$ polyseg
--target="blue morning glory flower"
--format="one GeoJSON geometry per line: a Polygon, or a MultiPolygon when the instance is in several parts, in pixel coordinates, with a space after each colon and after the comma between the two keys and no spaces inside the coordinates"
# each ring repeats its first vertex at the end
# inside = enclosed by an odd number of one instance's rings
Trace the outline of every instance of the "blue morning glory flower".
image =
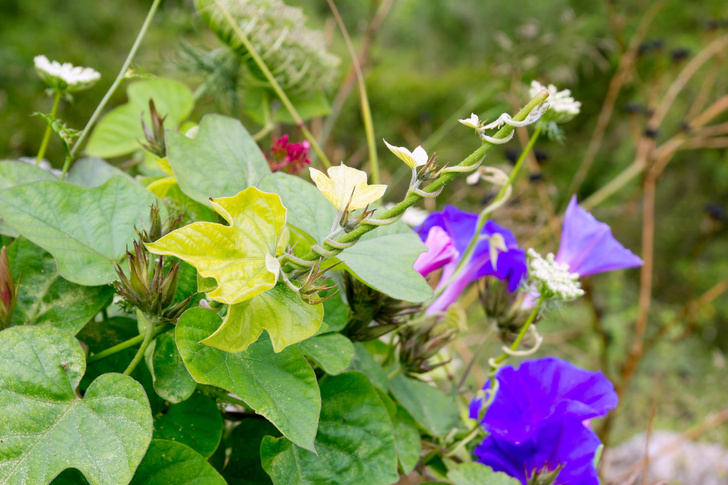
{"type": "MultiPolygon", "coordinates": [[[[522,363],[518,370],[509,365],[499,370],[496,376],[499,385],[494,399],[480,422],[490,435],[475,450],[478,460],[498,471],[502,471],[524,482],[535,473],[559,471],[556,484],[597,484],[596,473],[592,461],[599,444],[597,436],[583,424],[585,420],[603,416],[617,405],[618,398],[612,384],[602,373],[583,370],[564,360],[550,357],[522,363]]],[[[477,397],[470,405],[470,417],[478,420],[483,401],[477,397]]],[[[487,382],[484,389],[490,388],[487,382]]]]}
{"type": "Polygon", "coordinates": [[[595,219],[591,214],[577,204],[576,195],[571,200],[564,216],[560,246],[555,260],[560,263],[565,263],[569,265],[569,272],[578,273],[580,277],[605,272],[641,266],[643,263],[641,259],[623,246],[615,239],[608,225],[595,219]]]}
{"type": "Polygon", "coordinates": [[[524,485],[536,474],[541,475],[556,473],[557,477],[552,485],[599,485],[597,471],[593,463],[595,454],[601,444],[595,433],[584,426],[580,421],[572,419],[563,420],[555,416],[545,422],[524,442],[517,444],[496,435],[489,435],[474,451],[478,461],[490,467],[495,471],[505,473],[519,480],[524,485]]]}
{"type": "MultiPolygon", "coordinates": [[[[512,292],[516,290],[527,272],[525,251],[518,247],[515,237],[511,231],[492,221],[488,221],[481,232],[482,240],[478,243],[468,266],[443,292],[427,310],[429,314],[444,311],[456,300],[469,283],[486,276],[492,276],[508,282],[508,289],[512,292]]],[[[448,205],[441,211],[432,213],[416,230],[424,242],[428,244],[428,236],[434,228],[441,228],[452,242],[455,253],[451,253],[447,261],[442,267],[443,271],[439,285],[446,285],[455,271],[457,265],[475,233],[478,215],[462,211],[453,206],[448,205]]],[[[425,268],[429,259],[434,259],[434,254],[438,253],[443,244],[442,237],[437,237],[438,245],[431,244],[433,253],[427,252],[422,254],[415,267],[425,268]]]]}
{"type": "MultiPolygon", "coordinates": [[[[486,431],[517,443],[526,441],[546,420],[555,416],[572,418],[580,422],[592,418],[602,417],[616,407],[618,400],[613,384],[599,371],[593,372],[578,368],[567,361],[553,357],[539,359],[523,362],[518,369],[508,366],[501,368],[496,375],[499,384],[495,398],[481,421],[486,431]]],[[[470,406],[471,419],[477,419],[481,403],[477,397],[470,406]]],[[[485,383],[484,389],[489,388],[489,382],[485,383]]]]}

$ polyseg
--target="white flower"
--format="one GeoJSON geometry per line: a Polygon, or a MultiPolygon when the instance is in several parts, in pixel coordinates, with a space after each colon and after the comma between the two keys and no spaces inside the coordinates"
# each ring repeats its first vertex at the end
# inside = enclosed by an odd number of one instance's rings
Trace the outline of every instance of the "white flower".
{"type": "Polygon", "coordinates": [[[479,118],[476,114],[472,113],[471,114],[470,118],[464,119],[459,119],[458,121],[462,124],[469,127],[476,129],[478,129],[480,124],[480,122],[479,118]]]}
{"type": "Polygon", "coordinates": [[[541,296],[550,299],[565,301],[573,300],[584,295],[584,291],[581,287],[578,274],[569,272],[569,264],[557,263],[554,256],[551,252],[544,258],[533,249],[528,249],[528,278],[529,282],[541,296]]]}
{"type": "Polygon", "coordinates": [[[383,140],[391,152],[395,155],[412,169],[426,164],[429,158],[425,150],[420,145],[412,152],[403,147],[394,146],[383,140]]]}
{"type": "Polygon", "coordinates": [[[531,84],[528,95],[532,98],[538,94],[542,90],[547,90],[550,94],[548,99],[550,107],[545,117],[545,121],[553,121],[559,123],[565,122],[570,120],[580,112],[581,103],[577,101],[571,96],[571,92],[567,89],[559,91],[557,87],[552,84],[545,86],[534,80],[531,84]]]}
{"type": "Polygon", "coordinates": [[[91,68],[78,66],[74,66],[70,63],[61,64],[56,61],[49,61],[47,57],[43,55],[39,55],[34,58],[34,62],[35,68],[42,80],[52,88],[57,90],[70,92],[77,91],[91,87],[100,77],[100,74],[95,70],[91,68]]]}

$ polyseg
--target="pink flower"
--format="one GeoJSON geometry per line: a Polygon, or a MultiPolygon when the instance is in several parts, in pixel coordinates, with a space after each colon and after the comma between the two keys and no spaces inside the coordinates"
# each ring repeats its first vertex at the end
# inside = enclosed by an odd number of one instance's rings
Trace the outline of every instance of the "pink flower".
{"type": "Polygon", "coordinates": [[[270,168],[273,172],[280,171],[293,174],[297,174],[306,168],[310,163],[308,156],[308,152],[311,144],[307,141],[292,144],[288,143],[288,135],[286,134],[278,138],[272,137],[273,142],[270,155],[266,155],[270,168]]]}

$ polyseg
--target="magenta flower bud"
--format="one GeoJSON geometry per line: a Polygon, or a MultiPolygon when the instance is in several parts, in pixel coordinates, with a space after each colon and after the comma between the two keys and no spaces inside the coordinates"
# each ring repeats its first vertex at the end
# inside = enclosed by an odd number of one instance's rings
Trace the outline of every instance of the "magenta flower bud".
{"type": "Polygon", "coordinates": [[[414,269],[424,276],[425,276],[436,270],[441,268],[448,263],[458,258],[459,254],[455,247],[452,239],[443,228],[435,226],[429,232],[425,241],[428,251],[421,253],[416,261],[414,265],[414,269]]]}

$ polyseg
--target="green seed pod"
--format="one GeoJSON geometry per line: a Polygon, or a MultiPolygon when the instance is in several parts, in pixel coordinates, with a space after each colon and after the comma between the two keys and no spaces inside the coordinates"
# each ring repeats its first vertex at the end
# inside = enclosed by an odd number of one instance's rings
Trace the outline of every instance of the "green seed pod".
{"type": "Polygon", "coordinates": [[[291,93],[303,95],[331,87],[334,80],[339,59],[326,51],[322,33],[304,27],[305,17],[300,9],[288,6],[279,0],[195,0],[196,9],[208,26],[221,40],[246,61],[251,74],[258,80],[266,82],[265,78],[249,55],[248,50],[233,27],[228,20],[226,13],[234,20],[239,28],[248,38],[253,49],[260,55],[283,89],[291,93]]]}

